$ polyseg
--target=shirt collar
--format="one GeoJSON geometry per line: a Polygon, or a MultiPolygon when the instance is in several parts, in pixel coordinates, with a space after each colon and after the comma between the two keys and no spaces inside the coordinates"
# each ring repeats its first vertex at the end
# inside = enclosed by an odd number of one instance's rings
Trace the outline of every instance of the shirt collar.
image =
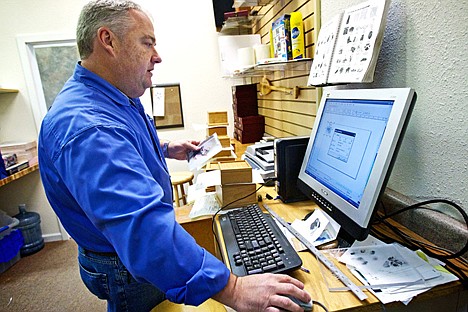
{"type": "MultiPolygon", "coordinates": [[[[100,76],[82,66],[80,60],[76,65],[74,75],[74,79],[83,83],[89,87],[105,95],[118,104],[127,106],[131,105],[128,97],[116,87],[100,76]]],[[[134,102],[138,102],[138,98],[129,98],[134,102]]]]}

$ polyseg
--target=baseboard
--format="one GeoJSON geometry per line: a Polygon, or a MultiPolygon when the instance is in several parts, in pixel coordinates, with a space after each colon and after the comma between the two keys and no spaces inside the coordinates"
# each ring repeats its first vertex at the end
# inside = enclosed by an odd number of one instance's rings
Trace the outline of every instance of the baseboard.
{"type": "Polygon", "coordinates": [[[67,240],[63,238],[61,233],[52,233],[50,234],[46,234],[42,235],[44,242],[51,242],[56,241],[67,240]]]}

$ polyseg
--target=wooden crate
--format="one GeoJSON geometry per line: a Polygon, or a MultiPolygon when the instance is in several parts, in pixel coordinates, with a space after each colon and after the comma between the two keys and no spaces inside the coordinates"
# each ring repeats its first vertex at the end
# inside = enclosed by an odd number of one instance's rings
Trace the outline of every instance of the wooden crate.
{"type": "Polygon", "coordinates": [[[257,203],[256,188],[256,183],[242,183],[240,184],[234,184],[216,185],[216,193],[223,207],[227,205],[225,208],[232,208],[241,207],[250,204],[257,203]]]}
{"type": "Polygon", "coordinates": [[[227,111],[222,111],[218,112],[208,112],[208,124],[209,126],[224,125],[228,125],[228,116],[227,111]]]}

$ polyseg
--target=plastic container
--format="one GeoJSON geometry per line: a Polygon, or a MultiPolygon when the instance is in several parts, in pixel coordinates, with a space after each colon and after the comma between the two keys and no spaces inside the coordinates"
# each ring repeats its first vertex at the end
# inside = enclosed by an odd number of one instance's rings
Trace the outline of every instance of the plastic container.
{"type": "Polygon", "coordinates": [[[20,231],[12,228],[19,224],[19,220],[10,217],[0,210],[0,273],[2,273],[12,266],[14,264],[19,261],[20,257],[20,250],[24,243],[23,237],[20,231]]]}
{"type": "Polygon", "coordinates": [[[33,254],[40,250],[44,247],[44,239],[42,238],[42,234],[40,226],[40,216],[38,213],[26,211],[26,205],[22,203],[19,207],[19,214],[13,216],[19,220],[19,225],[15,227],[21,230],[22,234],[24,238],[24,244],[20,252],[21,256],[25,256],[33,254]]]}

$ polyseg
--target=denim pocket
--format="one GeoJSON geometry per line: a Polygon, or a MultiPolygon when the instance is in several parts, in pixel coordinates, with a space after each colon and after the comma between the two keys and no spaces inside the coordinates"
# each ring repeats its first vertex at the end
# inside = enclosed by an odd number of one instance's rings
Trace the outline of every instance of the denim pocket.
{"type": "Polygon", "coordinates": [[[109,298],[109,294],[108,279],[106,274],[102,273],[94,273],[89,271],[83,267],[81,263],[79,265],[80,275],[84,283],[90,292],[97,296],[97,297],[101,299],[108,300],[109,298]]]}

